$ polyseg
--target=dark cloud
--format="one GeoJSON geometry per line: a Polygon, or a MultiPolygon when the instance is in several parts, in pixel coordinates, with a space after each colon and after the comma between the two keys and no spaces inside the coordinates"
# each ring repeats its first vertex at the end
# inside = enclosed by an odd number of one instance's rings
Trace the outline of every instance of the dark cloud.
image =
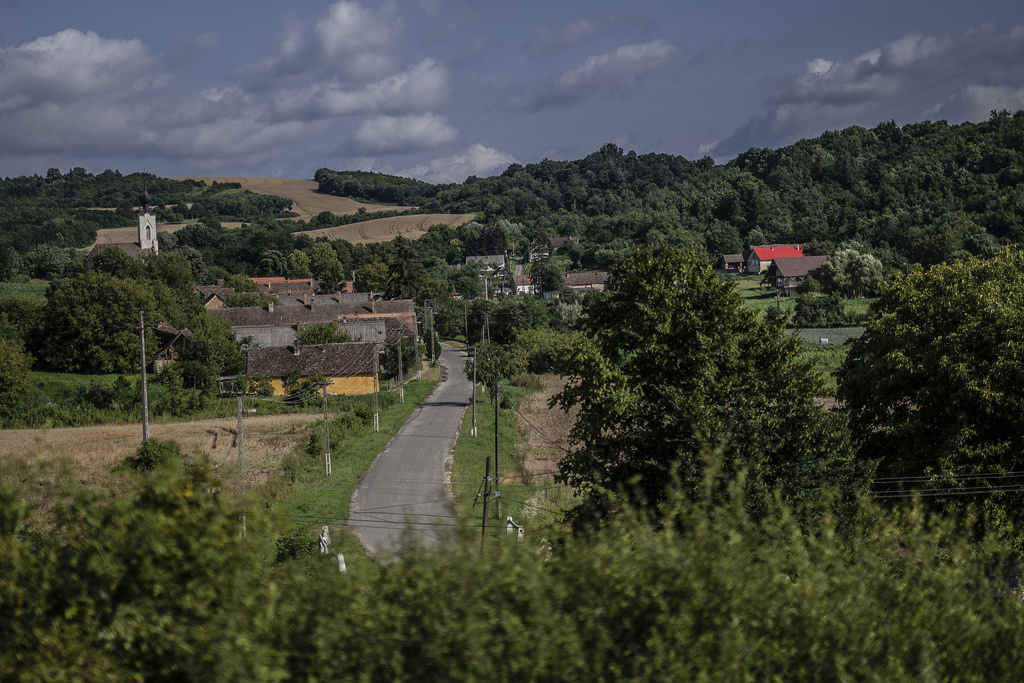
{"type": "Polygon", "coordinates": [[[1020,109],[1024,84],[1024,25],[1001,31],[990,24],[953,36],[931,36],[914,33],[845,61],[818,57],[808,62],[802,74],[777,79],[778,90],[769,98],[767,110],[723,140],[701,148],[719,158],[730,157],[752,146],[781,146],[806,137],[817,137],[822,131],[854,125],[872,126],[883,120],[909,122],[931,117],[948,117],[958,121],[985,119],[991,109],[1020,109]]]}
{"type": "Polygon", "coordinates": [[[537,111],[549,108],[568,108],[579,104],[601,93],[627,91],[632,89],[642,77],[661,68],[679,56],[679,49],[659,38],[647,43],[622,46],[613,52],[589,57],[579,66],[569,69],[539,85],[531,87],[527,93],[510,99],[508,105],[513,108],[529,111],[537,111]]]}

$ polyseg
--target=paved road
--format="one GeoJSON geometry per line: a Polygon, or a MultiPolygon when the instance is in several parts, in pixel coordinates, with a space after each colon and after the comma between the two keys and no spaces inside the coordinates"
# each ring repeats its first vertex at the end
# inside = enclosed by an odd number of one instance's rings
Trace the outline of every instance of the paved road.
{"type": "Polygon", "coordinates": [[[454,514],[445,493],[445,461],[454,444],[455,437],[471,396],[471,384],[463,372],[465,353],[444,347],[440,362],[448,369],[435,391],[411,416],[374,462],[355,491],[350,506],[349,527],[354,530],[369,553],[381,558],[400,550],[405,532],[424,545],[436,545],[455,524],[454,514]]]}

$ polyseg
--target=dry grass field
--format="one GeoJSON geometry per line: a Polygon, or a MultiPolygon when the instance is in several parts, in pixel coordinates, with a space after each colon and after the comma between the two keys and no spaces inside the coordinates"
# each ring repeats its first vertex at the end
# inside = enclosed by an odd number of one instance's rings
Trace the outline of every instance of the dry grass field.
{"type": "MultiPolygon", "coordinates": [[[[62,477],[70,476],[89,489],[115,492],[126,484],[111,473],[126,457],[135,453],[141,442],[141,424],[114,424],[91,427],[72,428],[0,430],[0,472],[3,478],[14,477],[30,482],[42,492],[47,486],[57,484],[62,477]]],[[[243,446],[247,489],[262,485],[282,467],[285,458],[308,433],[310,424],[316,421],[316,414],[289,414],[266,416],[244,416],[243,421],[243,446]]],[[[207,454],[225,481],[237,482],[237,418],[230,418],[150,425],[150,437],[178,441],[186,458],[207,454]]]]}
{"type": "Polygon", "coordinates": [[[421,214],[377,219],[337,227],[304,231],[297,234],[305,234],[314,239],[318,237],[326,237],[331,240],[342,240],[352,243],[373,243],[390,241],[396,237],[402,236],[408,239],[416,239],[426,232],[429,227],[436,224],[455,226],[461,225],[474,219],[475,214],[421,214]]]}
{"type": "Polygon", "coordinates": [[[557,470],[559,462],[569,446],[568,438],[569,432],[575,420],[576,411],[572,411],[568,416],[559,408],[549,408],[548,403],[552,396],[560,392],[565,384],[564,378],[552,375],[541,376],[543,388],[539,391],[528,395],[520,402],[517,423],[521,443],[525,445],[525,455],[521,473],[532,481],[553,481],[551,473],[557,470]]]}
{"type": "MultiPolygon", "coordinates": [[[[213,182],[226,183],[239,183],[245,189],[261,194],[271,194],[292,200],[293,204],[292,210],[299,215],[299,219],[307,221],[322,212],[327,211],[340,215],[353,214],[360,208],[365,208],[369,212],[385,210],[395,210],[402,211],[411,207],[366,204],[347,198],[318,193],[317,181],[309,180],[265,178],[222,177],[193,177],[189,179],[202,181],[211,186],[213,182]]],[[[173,178],[181,181],[187,178],[173,178]]]]}

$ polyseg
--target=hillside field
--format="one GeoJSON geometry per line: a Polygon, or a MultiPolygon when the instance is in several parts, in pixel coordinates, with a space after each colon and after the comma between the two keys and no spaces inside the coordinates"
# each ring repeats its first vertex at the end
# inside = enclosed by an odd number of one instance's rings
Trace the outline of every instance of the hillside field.
{"type": "MultiPolygon", "coordinates": [[[[173,178],[179,180],[189,179],[212,183],[239,183],[244,188],[260,194],[271,194],[289,199],[293,202],[292,211],[298,214],[297,219],[307,221],[325,211],[340,215],[354,214],[361,208],[369,212],[392,210],[405,211],[412,207],[368,204],[347,198],[318,193],[318,184],[311,180],[264,178],[221,177],[173,178]]],[[[426,214],[383,219],[376,219],[360,223],[302,232],[313,238],[324,236],[332,240],[340,239],[353,243],[372,243],[389,241],[400,235],[408,239],[417,239],[433,224],[459,225],[474,219],[474,214],[426,214]]],[[[106,243],[131,242],[136,239],[136,227],[128,227],[98,230],[95,244],[106,243]]],[[[158,225],[158,233],[172,233],[184,227],[184,223],[158,225]]],[[[240,227],[241,222],[221,222],[224,228],[240,227]]]]}
{"type": "Polygon", "coordinates": [[[344,240],[351,243],[370,243],[390,241],[399,236],[414,240],[427,231],[430,226],[437,224],[456,226],[469,222],[475,218],[475,214],[419,214],[378,219],[330,228],[303,231],[297,234],[307,235],[314,239],[318,237],[326,237],[331,240],[344,240]]]}

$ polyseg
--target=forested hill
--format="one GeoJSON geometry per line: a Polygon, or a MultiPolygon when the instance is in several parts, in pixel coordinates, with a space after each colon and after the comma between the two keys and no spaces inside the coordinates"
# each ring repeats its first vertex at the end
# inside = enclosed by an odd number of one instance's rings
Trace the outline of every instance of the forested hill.
{"type": "Polygon", "coordinates": [[[281,217],[290,216],[291,202],[284,198],[243,190],[238,183],[214,183],[209,187],[203,181],[161,178],[149,173],[133,173],[125,175],[110,169],[94,176],[83,168],[74,168],[66,173],[52,167],[45,176],[37,175],[0,179],[0,237],[18,252],[24,253],[39,245],[50,244],[72,247],[84,247],[96,240],[96,229],[122,227],[134,224],[140,196],[144,189],[160,202],[153,208],[162,224],[196,220],[213,223],[223,220],[254,220],[266,216],[281,217]]]}
{"type": "Polygon", "coordinates": [[[711,255],[740,251],[745,243],[791,242],[810,243],[824,254],[842,240],[858,237],[892,260],[930,263],[950,258],[955,252],[992,253],[1002,243],[1024,241],[1024,112],[1001,112],[982,123],[950,125],[943,121],[908,124],[883,123],[871,129],[852,127],[777,149],[751,149],[724,165],[716,165],[708,158],[692,161],[673,155],[625,153],[612,143],[580,160],[514,164],[497,177],[470,177],[460,184],[434,185],[383,175],[319,170],[316,175],[321,191],[372,201],[390,201],[417,205],[426,212],[481,212],[488,221],[507,217],[537,231],[581,236],[592,244],[623,242],[674,242],[705,247],[711,255]]]}

